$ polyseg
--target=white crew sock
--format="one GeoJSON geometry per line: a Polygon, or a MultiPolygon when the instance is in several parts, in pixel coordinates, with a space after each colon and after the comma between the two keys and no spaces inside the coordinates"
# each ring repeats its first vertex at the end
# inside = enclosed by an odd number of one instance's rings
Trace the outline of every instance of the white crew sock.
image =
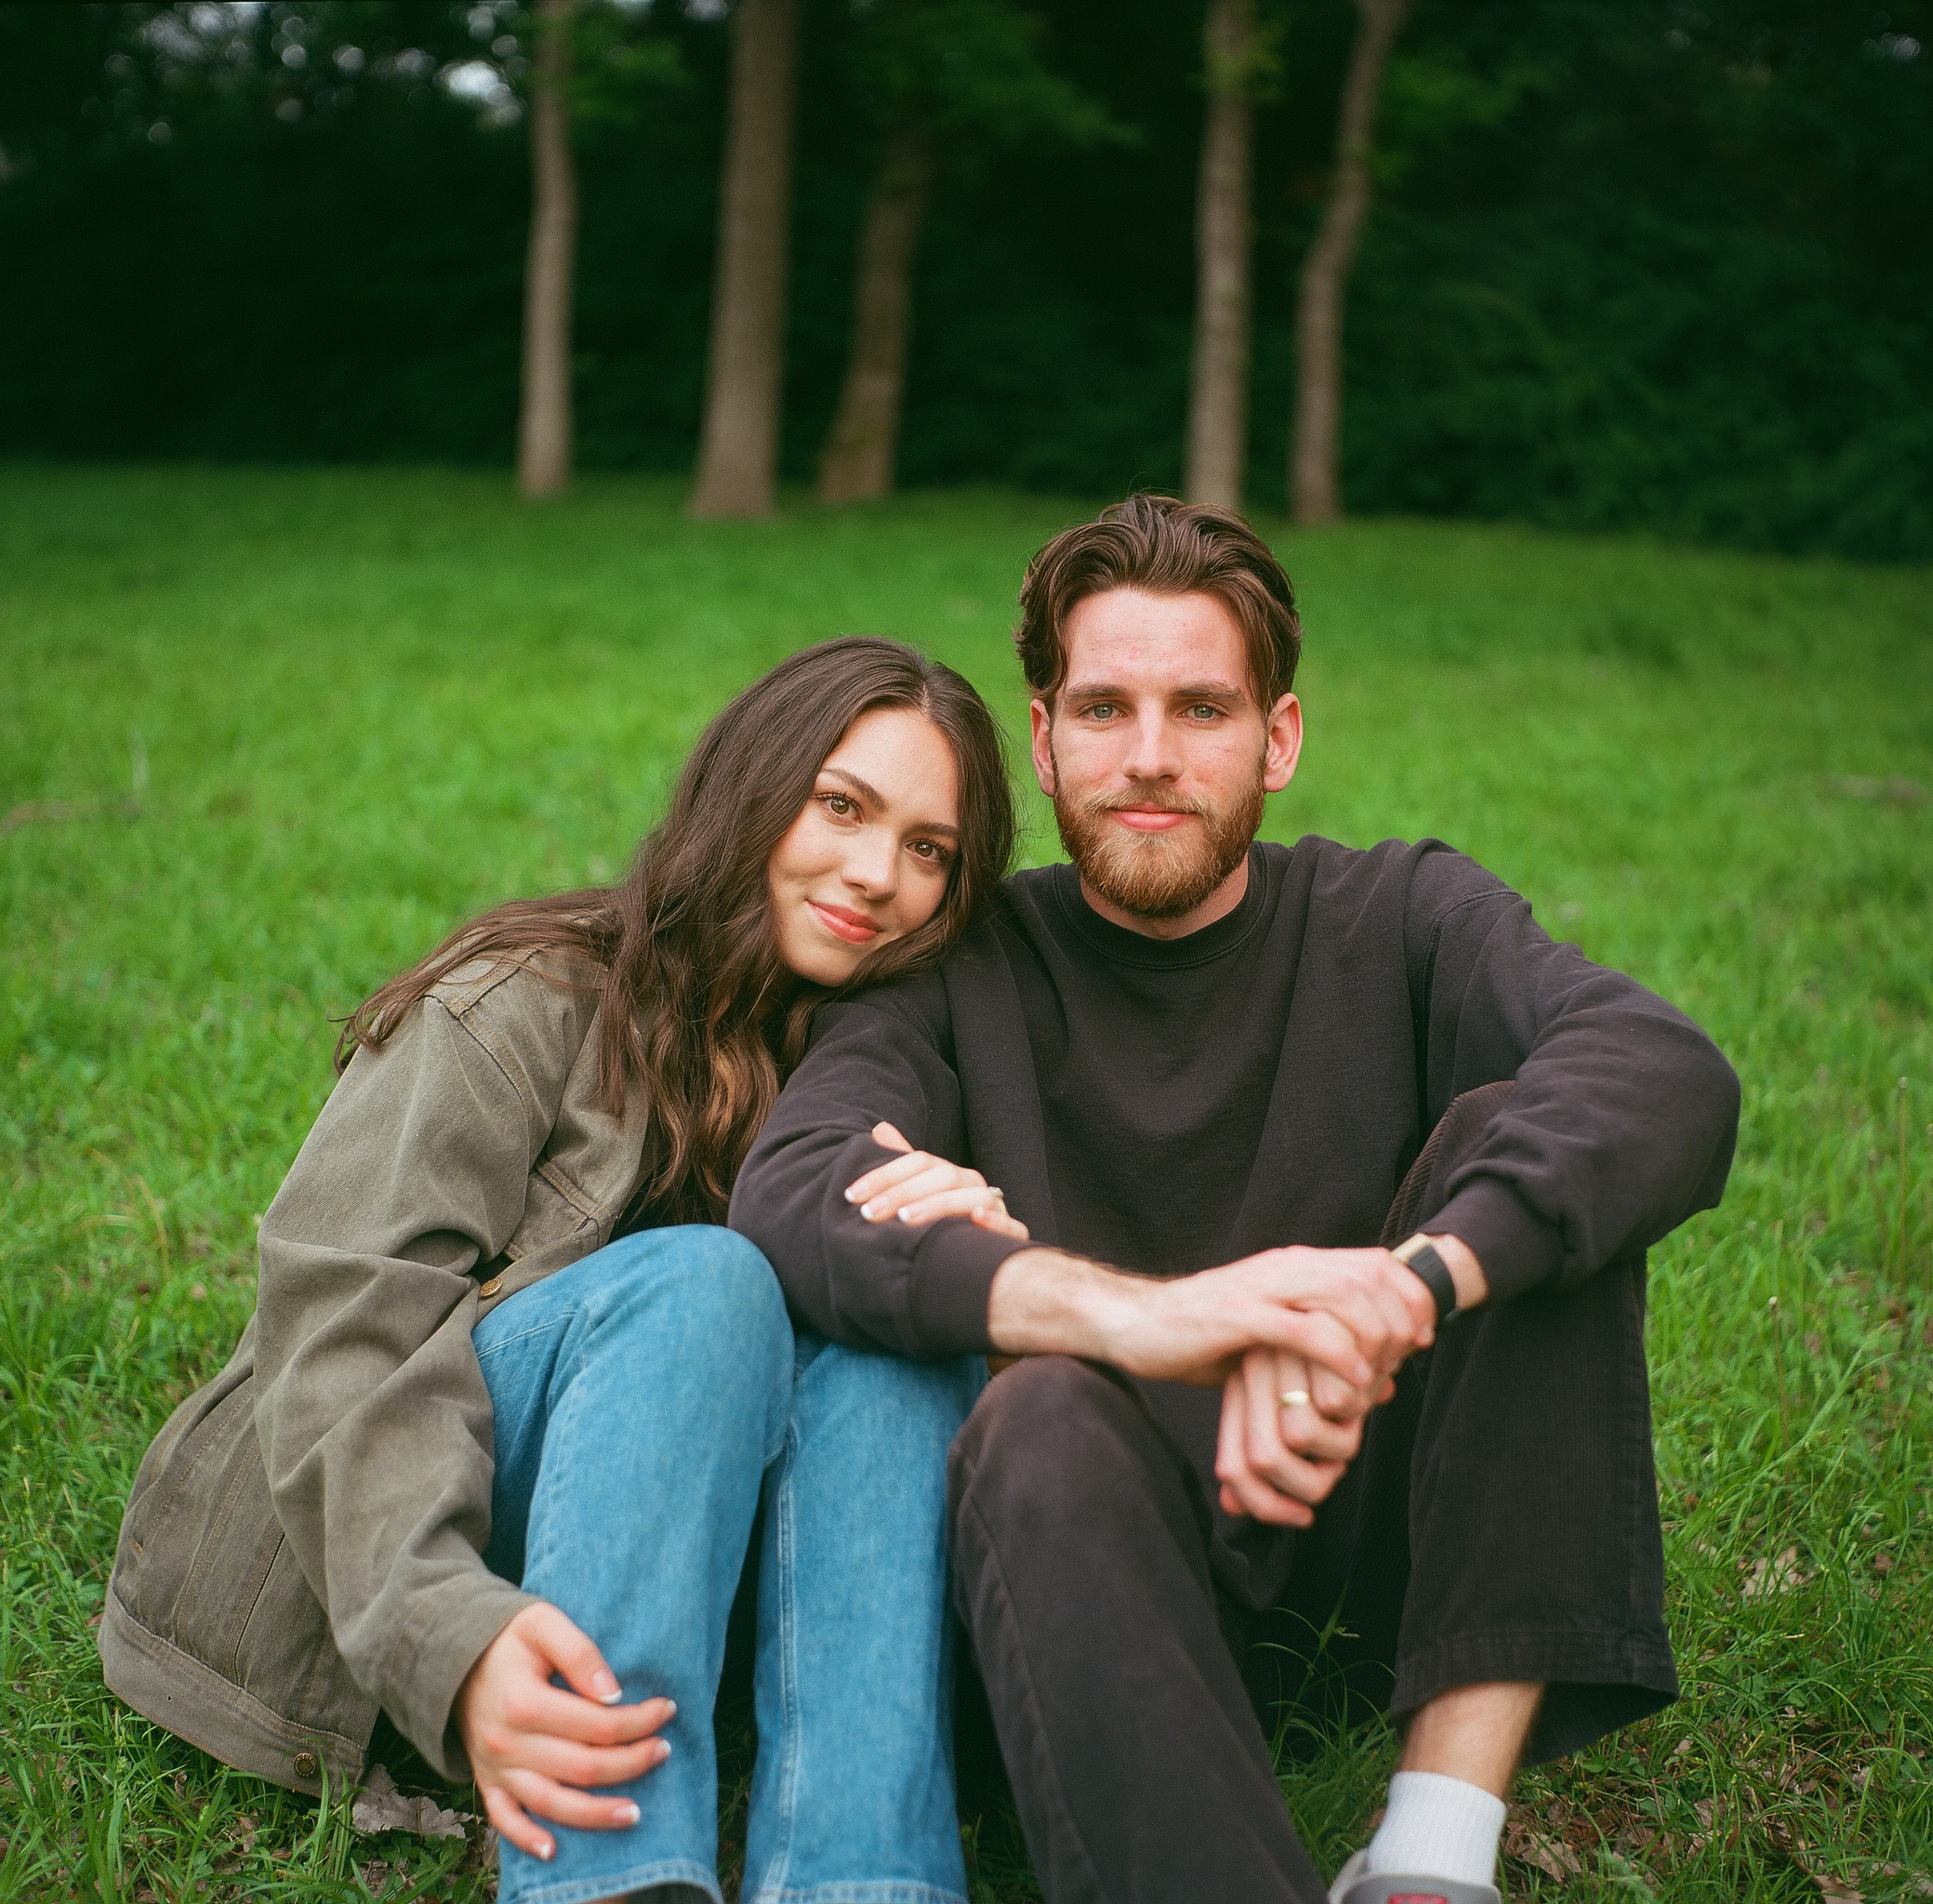
{"type": "Polygon", "coordinates": [[[1504,1802],[1481,1788],[1446,1775],[1399,1770],[1392,1777],[1385,1816],[1366,1851],[1366,1874],[1413,1873],[1476,1884],[1493,1884],[1498,1845],[1506,1814],[1504,1802]]]}

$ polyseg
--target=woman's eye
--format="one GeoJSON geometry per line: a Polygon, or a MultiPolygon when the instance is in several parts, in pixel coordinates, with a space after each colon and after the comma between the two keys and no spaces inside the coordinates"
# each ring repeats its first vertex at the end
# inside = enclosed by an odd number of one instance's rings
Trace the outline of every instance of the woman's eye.
{"type": "Polygon", "coordinates": [[[827,812],[837,818],[846,818],[856,811],[855,802],[849,797],[840,792],[821,793],[818,797],[827,812]]]}
{"type": "Polygon", "coordinates": [[[932,865],[944,866],[949,863],[952,856],[949,849],[934,841],[923,840],[913,842],[911,851],[932,865]]]}

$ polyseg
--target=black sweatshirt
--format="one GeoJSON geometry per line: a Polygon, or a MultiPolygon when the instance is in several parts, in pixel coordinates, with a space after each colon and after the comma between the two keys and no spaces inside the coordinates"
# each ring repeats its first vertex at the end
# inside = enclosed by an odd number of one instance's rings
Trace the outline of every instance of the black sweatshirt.
{"type": "Polygon", "coordinates": [[[1234,913],[1196,933],[1164,943],[1110,925],[1086,905],[1068,866],[1020,874],[937,970],[828,1004],[737,1180],[730,1221],[773,1262],[796,1316],[832,1339],[925,1357],[984,1350],[993,1274],[1019,1246],[958,1218],[922,1227],[865,1222],[841,1192],[888,1155],[867,1134],[884,1117],[918,1146],[980,1169],[1039,1242],[1158,1275],[1193,1271],[1274,1246],[1373,1244],[1402,1176],[1452,1096],[1514,1076],[1518,1085],[1424,1228],[1459,1236],[1477,1256],[1496,1300],[1581,1278],[1654,1242],[1721,1195],[1735,1142],[1740,1088],[1729,1064],[1692,1022],[1628,978],[1547,937],[1520,896],[1440,841],[1388,842],[1362,852],[1313,837],[1251,848],[1247,892],[1234,913]]]}

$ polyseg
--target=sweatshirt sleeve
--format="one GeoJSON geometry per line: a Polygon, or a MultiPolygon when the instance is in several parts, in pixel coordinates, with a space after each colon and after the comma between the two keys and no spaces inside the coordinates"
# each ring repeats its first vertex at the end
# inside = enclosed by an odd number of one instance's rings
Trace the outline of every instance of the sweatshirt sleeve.
{"type": "Polygon", "coordinates": [[[351,1673],[445,1777],[467,1772],[450,1714],[460,1682],[487,1645],[532,1597],[485,1568],[494,1461],[493,1409],[471,1339],[479,1304],[471,1267],[497,1257],[522,1220],[531,1168],[549,1136],[573,1054],[568,996],[531,973],[514,973],[457,1016],[433,995],[410,1012],[384,1047],[358,1051],[339,1080],[260,1226],[256,1423],[276,1514],[351,1673]]]}
{"type": "Polygon", "coordinates": [[[1406,942],[1420,991],[1425,1095],[1432,1120],[1463,1090],[1513,1076],[1516,1086],[1473,1155],[1449,1177],[1445,1208],[1422,1226],[1460,1236],[1481,1262],[1494,1299],[1505,1299],[1542,1284],[1571,1285],[1621,1257],[1656,1243],[1691,1214],[1719,1202],[1736,1143],[1741,1088],[1731,1065],[1691,1020],[1625,975],[1590,962],[1574,945],[1555,942],[1534,921],[1529,903],[1462,856],[1436,845],[1423,854],[1412,884],[1406,942]]]}
{"type": "Polygon", "coordinates": [[[736,1180],[729,1219],[774,1264],[794,1315],[833,1341],[914,1356],[939,1357],[987,1350],[986,1316],[990,1286],[1001,1262],[1026,1245],[991,1234],[961,1217],[916,1227],[892,1221],[870,1223],[843,1197],[844,1186],[893,1155],[871,1140],[870,1129],[881,1119],[894,1123],[914,1146],[961,1162],[967,1156],[960,1085],[930,1016],[897,989],[831,1003],[820,1010],[808,1054],[786,1085],[736,1180]]]}

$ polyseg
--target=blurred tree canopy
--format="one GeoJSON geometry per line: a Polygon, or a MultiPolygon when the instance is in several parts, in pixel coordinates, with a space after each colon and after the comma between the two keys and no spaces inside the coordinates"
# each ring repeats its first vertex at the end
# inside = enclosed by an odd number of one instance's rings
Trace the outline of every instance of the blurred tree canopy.
{"type": "MultiPolygon", "coordinates": [[[[1378,208],[1349,297],[1344,469],[1352,509],[1500,517],[1872,556],[1933,557],[1933,5],[1927,0],[1419,0],[1389,70],[1377,140],[1378,208]]],[[[511,461],[529,187],[521,106],[531,26],[511,0],[309,0],[257,6],[0,6],[1,452],[64,456],[511,461]]],[[[1100,495],[1181,480],[1194,290],[1194,207],[1203,107],[1200,6],[1179,0],[1014,0],[1037,20],[1039,60],[1111,136],[1075,141],[1026,115],[936,178],[920,259],[899,467],[905,483],[990,481],[1100,495]]],[[[582,195],[575,357],[579,467],[689,469],[700,415],[726,67],[722,0],[635,0],[589,7],[580,37],[573,115],[582,195]]],[[[855,235],[880,151],[879,0],[804,0],[783,460],[788,477],[810,477],[836,403],[850,336],[855,235]]],[[[1280,64],[1255,114],[1255,353],[1247,492],[1264,508],[1282,504],[1296,273],[1326,190],[1351,0],[1259,0],[1280,64]]],[[[978,90],[963,72],[923,109],[937,117],[978,90]]]]}

